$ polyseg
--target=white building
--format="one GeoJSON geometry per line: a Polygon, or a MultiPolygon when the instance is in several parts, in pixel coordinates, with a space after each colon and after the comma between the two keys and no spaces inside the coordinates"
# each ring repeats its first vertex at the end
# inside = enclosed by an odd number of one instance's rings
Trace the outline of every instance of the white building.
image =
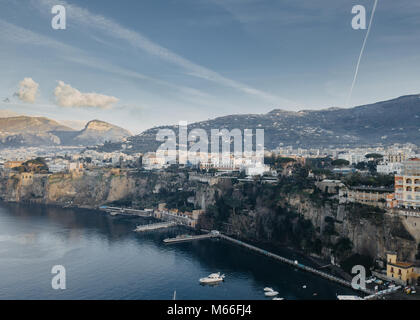
{"type": "Polygon", "coordinates": [[[152,152],[148,152],[143,156],[142,161],[143,166],[145,170],[161,169],[168,165],[167,164],[165,157],[161,156],[157,156],[156,153],[152,152]]]}
{"type": "Polygon", "coordinates": [[[365,158],[366,153],[356,153],[350,152],[348,153],[340,154],[338,155],[338,159],[342,159],[348,161],[350,164],[351,165],[367,161],[366,156],[365,158]]]}
{"type": "Polygon", "coordinates": [[[395,197],[398,203],[398,207],[413,208],[420,209],[420,158],[414,158],[407,161],[403,162],[403,167],[401,175],[395,175],[395,197]]]}
{"type": "Polygon", "coordinates": [[[377,172],[381,174],[401,174],[403,166],[404,165],[400,162],[389,162],[391,163],[386,163],[377,165],[377,172]]]}

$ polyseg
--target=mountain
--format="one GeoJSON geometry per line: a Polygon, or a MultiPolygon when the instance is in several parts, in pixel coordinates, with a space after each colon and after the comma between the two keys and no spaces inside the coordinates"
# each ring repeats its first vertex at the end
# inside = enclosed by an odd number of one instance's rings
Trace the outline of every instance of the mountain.
{"type": "Polygon", "coordinates": [[[131,136],[130,132],[124,129],[108,123],[98,120],[94,120],[87,123],[85,127],[74,139],[77,142],[84,145],[91,145],[100,143],[104,143],[106,141],[120,141],[129,136],[131,136]]]}
{"type": "Polygon", "coordinates": [[[0,118],[0,131],[3,132],[14,133],[18,134],[33,133],[42,133],[56,130],[61,131],[72,131],[73,129],[60,124],[53,120],[43,117],[16,116],[12,117],[0,118]]]}
{"type": "MultiPolygon", "coordinates": [[[[327,147],[352,147],[364,145],[389,145],[395,143],[412,143],[420,145],[420,95],[409,95],[386,101],[346,109],[338,108],[331,108],[319,110],[286,111],[278,109],[273,110],[265,114],[254,114],[232,115],[221,117],[206,121],[189,124],[188,129],[200,128],[205,129],[210,138],[210,129],[232,129],[237,128],[241,130],[248,129],[264,129],[266,149],[274,149],[280,145],[306,148],[327,147]]],[[[166,128],[172,129],[177,135],[179,129],[175,126],[163,126],[150,129],[136,136],[130,137],[126,143],[106,144],[101,150],[108,150],[125,149],[130,152],[140,152],[155,151],[162,142],[156,141],[156,134],[159,129],[166,128]]]]}
{"type": "Polygon", "coordinates": [[[0,118],[0,147],[41,146],[69,145],[80,146],[90,146],[104,143],[106,141],[116,142],[121,140],[126,137],[132,134],[124,129],[102,121],[94,120],[86,124],[85,128],[79,131],[75,130],[56,121],[43,117],[14,116],[10,117],[0,118]]]}
{"type": "Polygon", "coordinates": [[[75,130],[81,130],[86,126],[87,122],[88,121],[76,120],[57,120],[59,123],[63,125],[71,128],[75,130]]]}

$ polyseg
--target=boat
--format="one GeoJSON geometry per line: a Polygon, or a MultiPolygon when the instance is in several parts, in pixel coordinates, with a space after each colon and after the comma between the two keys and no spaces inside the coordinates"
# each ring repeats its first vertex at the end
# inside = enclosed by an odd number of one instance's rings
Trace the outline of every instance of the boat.
{"type": "Polygon", "coordinates": [[[337,299],[340,300],[363,300],[363,298],[359,297],[360,296],[350,295],[337,295],[337,299]]]}
{"type": "Polygon", "coordinates": [[[198,279],[201,284],[214,284],[219,283],[223,281],[224,281],[225,275],[221,275],[219,271],[218,273],[213,273],[206,277],[198,279]]]}
{"type": "Polygon", "coordinates": [[[271,300],[284,300],[284,298],[280,297],[275,297],[271,300]]]}
{"type": "Polygon", "coordinates": [[[265,294],[265,296],[269,297],[273,297],[279,294],[279,292],[273,290],[271,291],[267,291],[263,294],[265,294]]]}
{"type": "Polygon", "coordinates": [[[275,291],[273,289],[269,287],[265,287],[264,290],[266,292],[271,291],[275,291]]]}

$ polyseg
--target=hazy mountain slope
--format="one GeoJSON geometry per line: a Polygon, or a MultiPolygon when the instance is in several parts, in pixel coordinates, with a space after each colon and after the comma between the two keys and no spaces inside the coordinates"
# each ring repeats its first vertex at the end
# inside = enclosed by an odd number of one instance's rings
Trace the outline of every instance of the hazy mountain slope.
{"type": "Polygon", "coordinates": [[[119,141],[126,137],[131,136],[130,132],[124,129],[106,122],[101,121],[97,120],[94,120],[87,123],[85,127],[73,140],[82,144],[87,145],[102,143],[106,141],[119,141]]]}
{"type": "Polygon", "coordinates": [[[63,125],[53,120],[43,117],[37,117],[19,116],[15,117],[0,118],[0,147],[40,146],[67,145],[75,145],[88,146],[100,144],[106,141],[119,141],[126,137],[132,135],[126,130],[102,121],[95,120],[88,123],[83,130],[78,131],[63,125]]]}
{"type": "Polygon", "coordinates": [[[5,132],[22,134],[29,133],[37,133],[55,131],[73,131],[73,129],[60,124],[53,120],[43,117],[18,116],[19,117],[14,117],[0,118],[0,132],[5,132]]]}

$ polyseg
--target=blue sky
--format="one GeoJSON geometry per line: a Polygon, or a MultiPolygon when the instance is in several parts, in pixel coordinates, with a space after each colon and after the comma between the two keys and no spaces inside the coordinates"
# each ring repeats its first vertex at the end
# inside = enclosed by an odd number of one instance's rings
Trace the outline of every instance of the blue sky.
{"type": "MultiPolygon", "coordinates": [[[[0,109],[7,109],[31,115],[42,115],[61,120],[84,120],[99,119],[119,125],[136,133],[153,126],[163,124],[174,124],[181,120],[196,121],[234,113],[264,113],[276,108],[288,110],[317,109],[331,107],[345,107],[357,60],[366,30],[351,29],[352,7],[358,4],[365,5],[369,20],[374,0],[152,0],[91,0],[85,1],[33,0],[0,0],[0,101],[8,98],[10,102],[0,102],[0,109]],[[91,93],[97,94],[83,99],[115,99],[105,109],[94,105],[67,105],[54,94],[60,82],[82,94],[91,93]],[[51,26],[51,6],[62,3],[67,11],[67,30],[53,30],[51,26]],[[35,101],[22,101],[16,94],[23,78],[32,78],[38,85],[35,101]]],[[[380,0],[362,61],[350,105],[359,105],[420,92],[420,2],[416,0],[380,0]]]]}

